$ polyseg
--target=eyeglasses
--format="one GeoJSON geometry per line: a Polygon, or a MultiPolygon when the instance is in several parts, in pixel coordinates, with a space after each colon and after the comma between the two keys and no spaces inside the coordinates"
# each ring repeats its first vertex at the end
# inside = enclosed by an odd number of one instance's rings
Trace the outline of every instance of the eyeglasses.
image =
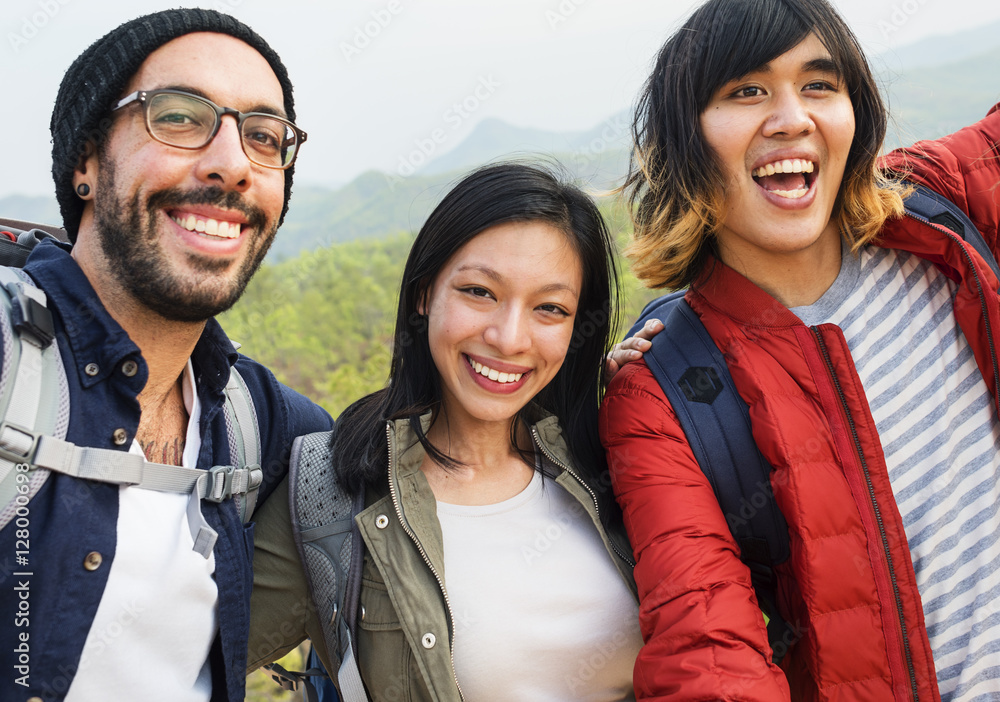
{"type": "Polygon", "coordinates": [[[136,91],[123,98],[111,108],[115,111],[137,101],[142,105],[146,129],[152,138],[164,144],[184,149],[196,150],[206,147],[218,133],[223,115],[230,114],[236,118],[243,150],[251,162],[268,168],[287,169],[293,165],[300,146],[307,138],[307,134],[288,120],[269,114],[256,112],[242,113],[232,108],[222,107],[200,96],[176,90],[136,91]]]}

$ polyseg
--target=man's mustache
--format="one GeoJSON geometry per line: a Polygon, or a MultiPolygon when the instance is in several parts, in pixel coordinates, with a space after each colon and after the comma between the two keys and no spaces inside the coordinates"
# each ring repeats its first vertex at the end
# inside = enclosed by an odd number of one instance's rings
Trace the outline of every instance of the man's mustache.
{"type": "Polygon", "coordinates": [[[155,192],[149,198],[147,205],[148,210],[180,208],[185,205],[208,205],[220,208],[238,211],[246,218],[249,225],[259,231],[263,231],[267,223],[267,216],[261,208],[249,204],[241,193],[234,191],[225,191],[216,185],[205,188],[185,191],[177,188],[171,188],[155,192]]]}

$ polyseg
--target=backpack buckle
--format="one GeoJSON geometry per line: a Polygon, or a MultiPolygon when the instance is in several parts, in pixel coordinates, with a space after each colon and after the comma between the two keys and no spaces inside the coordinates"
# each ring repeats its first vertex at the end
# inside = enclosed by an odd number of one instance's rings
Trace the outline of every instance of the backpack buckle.
{"type": "Polygon", "coordinates": [[[48,347],[54,339],[55,335],[51,312],[47,308],[44,303],[25,292],[23,285],[12,283],[8,283],[6,288],[11,298],[12,303],[12,326],[23,335],[27,335],[37,346],[44,349],[48,347]]]}
{"type": "Polygon", "coordinates": [[[35,454],[39,438],[36,434],[22,427],[3,421],[0,425],[0,458],[15,464],[30,464],[35,454]]]}
{"type": "Polygon", "coordinates": [[[262,481],[264,471],[257,465],[240,468],[229,466],[215,466],[209,469],[209,486],[204,499],[210,502],[219,503],[235,495],[245,495],[250,491],[258,488],[262,481]]]}
{"type": "Polygon", "coordinates": [[[204,499],[214,503],[220,503],[231,496],[233,477],[235,470],[234,466],[213,466],[209,471],[209,486],[204,499]]]}

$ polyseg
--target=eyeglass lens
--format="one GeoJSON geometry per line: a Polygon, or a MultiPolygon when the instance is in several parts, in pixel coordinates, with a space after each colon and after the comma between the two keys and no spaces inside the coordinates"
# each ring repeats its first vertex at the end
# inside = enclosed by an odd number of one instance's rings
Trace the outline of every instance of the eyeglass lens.
{"type": "MultiPolygon", "coordinates": [[[[202,100],[192,97],[168,93],[162,93],[150,97],[147,107],[147,117],[150,131],[153,137],[169,145],[195,149],[207,145],[215,132],[220,117],[213,106],[202,100]]],[[[260,114],[252,114],[244,118],[241,127],[242,144],[247,157],[257,164],[273,168],[283,168],[293,161],[298,145],[297,135],[289,125],[279,119],[260,114]]]]}

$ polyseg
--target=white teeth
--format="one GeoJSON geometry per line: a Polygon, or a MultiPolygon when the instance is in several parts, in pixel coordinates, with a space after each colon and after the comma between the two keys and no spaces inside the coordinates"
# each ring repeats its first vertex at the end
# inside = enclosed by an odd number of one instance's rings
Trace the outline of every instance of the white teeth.
{"type": "Polygon", "coordinates": [[[810,173],[814,172],[815,166],[814,162],[803,159],[787,159],[771,163],[754,170],[752,174],[756,177],[762,177],[772,175],[776,173],[810,173]]]}
{"type": "Polygon", "coordinates": [[[205,219],[200,219],[190,213],[186,218],[171,217],[178,225],[190,231],[195,231],[219,238],[224,238],[233,239],[238,237],[241,229],[241,224],[234,222],[228,222],[209,218],[205,219]]]}
{"type": "Polygon", "coordinates": [[[807,187],[802,189],[788,190],[773,190],[769,192],[780,197],[791,199],[797,199],[802,197],[808,193],[807,187]]]}
{"type": "Polygon", "coordinates": [[[480,363],[467,358],[468,362],[474,367],[475,372],[494,381],[502,383],[511,383],[519,381],[524,373],[503,373],[488,367],[480,363]]]}

